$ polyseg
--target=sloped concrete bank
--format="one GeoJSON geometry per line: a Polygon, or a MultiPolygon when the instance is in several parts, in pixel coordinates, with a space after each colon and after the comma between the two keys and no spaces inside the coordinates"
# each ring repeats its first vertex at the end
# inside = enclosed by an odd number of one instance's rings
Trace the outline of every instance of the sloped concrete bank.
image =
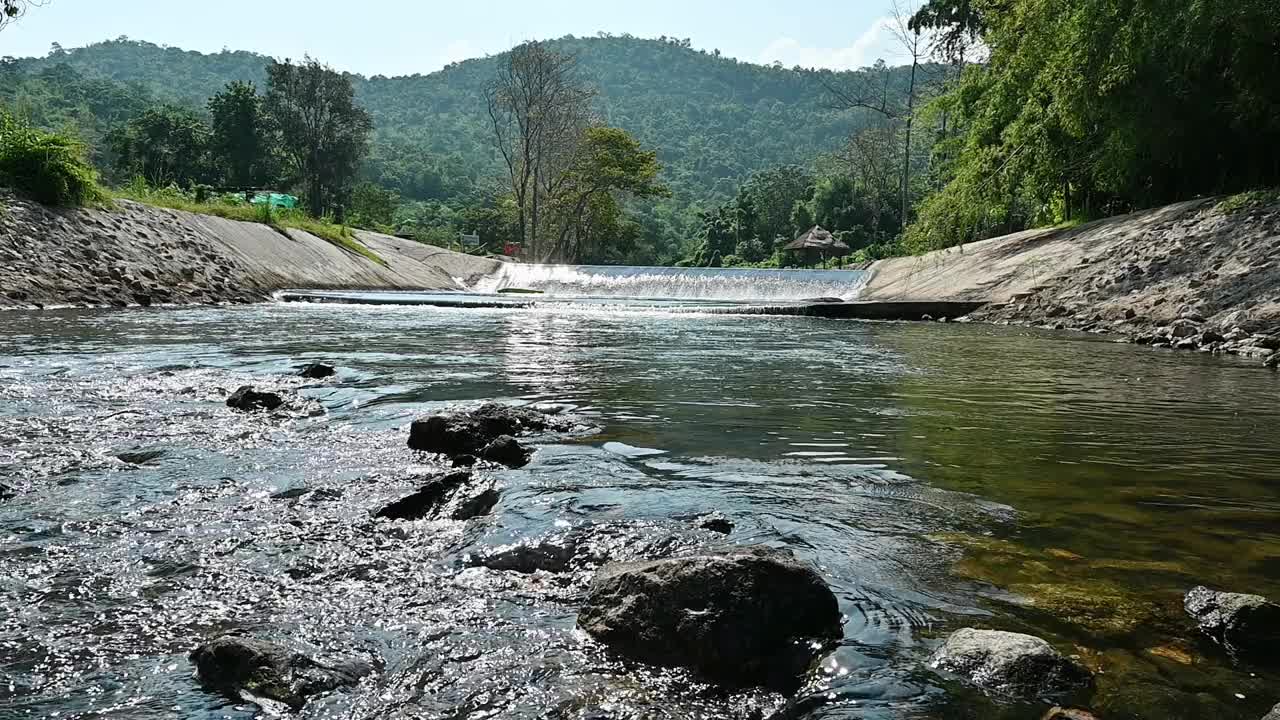
{"type": "Polygon", "coordinates": [[[498,269],[500,263],[377,233],[356,231],[355,238],[385,260],[384,266],[302,231],[279,232],[269,226],[152,207],[122,200],[110,209],[55,210],[3,193],[0,200],[0,307],[105,306],[255,302],[269,298],[275,290],[298,287],[337,289],[402,290],[454,290],[498,269]]]}
{"type": "Polygon", "coordinates": [[[1228,211],[1219,200],[1199,200],[1101,221],[1069,229],[1028,231],[921,256],[880,261],[871,267],[873,275],[860,299],[866,301],[971,301],[986,303],[966,320],[1091,332],[1154,346],[1251,356],[1273,366],[1280,364],[1280,202],[1228,211]]]}

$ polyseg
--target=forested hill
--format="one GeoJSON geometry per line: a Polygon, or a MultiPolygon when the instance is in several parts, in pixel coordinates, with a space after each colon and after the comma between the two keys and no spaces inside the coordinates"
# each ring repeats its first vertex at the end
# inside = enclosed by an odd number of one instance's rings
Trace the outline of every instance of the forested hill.
{"type": "MultiPolygon", "coordinates": [[[[609,123],[626,129],[658,152],[677,205],[710,205],[731,196],[741,181],[753,171],[782,164],[810,164],[819,154],[835,149],[861,121],[855,114],[824,108],[821,87],[814,73],[745,63],[690,48],[687,42],[606,36],[591,38],[564,37],[551,45],[577,56],[582,77],[595,83],[599,91],[598,109],[609,123]]],[[[353,77],[358,98],[372,114],[376,123],[375,146],[368,169],[372,178],[413,200],[445,199],[498,172],[482,92],[495,71],[497,57],[461,61],[433,74],[402,77],[353,77]]],[[[20,60],[12,69],[29,75],[66,65],[88,79],[109,79],[124,85],[138,85],[159,100],[199,106],[231,80],[248,80],[263,85],[268,57],[240,50],[204,54],[121,38],[69,51],[56,48],[45,58],[20,60]]]]}

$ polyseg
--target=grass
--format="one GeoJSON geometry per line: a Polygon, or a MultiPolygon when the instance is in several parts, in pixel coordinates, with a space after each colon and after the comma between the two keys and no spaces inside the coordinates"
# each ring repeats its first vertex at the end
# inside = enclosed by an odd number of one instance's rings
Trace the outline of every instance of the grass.
{"type": "Polygon", "coordinates": [[[1232,214],[1251,209],[1280,202],[1280,188],[1249,191],[1230,196],[1217,205],[1217,210],[1224,214],[1232,214]]]}
{"type": "Polygon", "coordinates": [[[191,195],[176,188],[150,188],[143,182],[136,181],[128,186],[110,193],[112,199],[130,200],[148,205],[266,225],[286,236],[288,229],[300,230],[320,238],[344,250],[361,256],[386,268],[387,262],[372,250],[358,241],[349,227],[323,219],[312,218],[300,210],[273,208],[267,205],[255,205],[217,197],[204,201],[198,201],[191,195]]]}

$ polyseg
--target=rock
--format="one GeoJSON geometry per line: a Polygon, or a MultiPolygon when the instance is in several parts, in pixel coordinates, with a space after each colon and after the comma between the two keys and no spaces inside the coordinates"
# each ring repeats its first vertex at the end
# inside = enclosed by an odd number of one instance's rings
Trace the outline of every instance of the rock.
{"type": "Polygon", "coordinates": [[[258,392],[251,386],[242,386],[229,397],[226,402],[227,406],[243,412],[252,412],[264,410],[272,411],[283,405],[283,400],[279,394],[267,392],[258,392]]]}
{"type": "Polygon", "coordinates": [[[510,571],[528,574],[540,571],[555,573],[565,572],[571,569],[571,565],[577,554],[577,545],[571,538],[562,536],[558,538],[550,538],[532,542],[525,542],[499,547],[480,555],[467,557],[467,565],[484,567],[499,571],[510,571]]]}
{"type": "Polygon", "coordinates": [[[451,462],[452,467],[457,468],[474,466],[478,461],[475,455],[468,454],[463,454],[454,457],[451,462]]]}
{"type": "Polygon", "coordinates": [[[164,450],[159,449],[145,450],[140,449],[117,453],[115,457],[125,463],[132,465],[143,465],[151,462],[161,457],[165,454],[164,450]]]}
{"type": "Polygon", "coordinates": [[[1201,585],[1186,593],[1184,609],[1197,623],[1200,630],[1224,646],[1228,651],[1249,656],[1256,659],[1275,660],[1280,658],[1280,606],[1261,596],[1213,591],[1201,585]]]}
{"type": "Polygon", "coordinates": [[[1096,716],[1088,711],[1080,709],[1070,708],[1064,708],[1055,706],[1048,711],[1041,720],[1099,720],[1096,716]]]}
{"type": "Polygon", "coordinates": [[[465,469],[434,477],[417,491],[386,506],[375,513],[374,517],[405,520],[417,520],[426,517],[442,505],[450,493],[465,484],[471,477],[471,473],[465,469]]]}
{"type": "Polygon", "coordinates": [[[796,691],[822,646],[842,636],[841,616],[836,598],[820,576],[788,553],[762,546],[719,555],[702,555],[644,562],[611,564],[601,569],[591,584],[577,626],[624,656],[655,665],[689,667],[715,682],[738,687],[761,685],[784,692],[796,691]]]}
{"type": "Polygon", "coordinates": [[[1200,329],[1198,325],[1192,321],[1183,319],[1174,323],[1168,328],[1170,336],[1175,339],[1180,339],[1193,337],[1200,333],[1200,329]]]}
{"type": "Polygon", "coordinates": [[[455,520],[467,520],[489,514],[500,498],[500,493],[495,489],[491,488],[463,501],[454,512],[451,517],[455,520]]]}
{"type": "Polygon", "coordinates": [[[296,499],[305,496],[312,491],[306,487],[295,487],[270,495],[271,499],[296,499]]]}
{"type": "Polygon", "coordinates": [[[330,365],[319,363],[310,363],[299,369],[298,376],[310,379],[323,379],[336,375],[336,369],[330,365]]]}
{"type": "Polygon", "coordinates": [[[533,409],[489,403],[467,412],[435,415],[412,423],[408,443],[411,449],[454,455],[463,454],[477,454],[492,442],[505,435],[513,437],[525,432],[545,430],[559,425],[551,416],[533,409]]]}
{"type": "Polygon", "coordinates": [[[1087,669],[1062,655],[1044,640],[1030,635],[1001,631],[966,628],[954,632],[934,654],[929,663],[932,668],[952,673],[985,690],[1016,697],[1035,697],[1060,694],[1090,683],[1091,675],[1087,669]]]}
{"type": "Polygon", "coordinates": [[[482,449],[481,456],[485,459],[505,465],[512,468],[519,468],[528,464],[532,453],[511,436],[504,435],[497,438],[482,449]]]}
{"type": "Polygon", "coordinates": [[[709,531],[727,535],[733,531],[734,527],[734,523],[724,516],[716,513],[698,517],[695,522],[696,526],[709,531]]]}
{"type": "Polygon", "coordinates": [[[1204,330],[1199,339],[1200,344],[1207,344],[1226,341],[1226,337],[1217,331],[1211,330],[1204,330]]]}
{"type": "Polygon", "coordinates": [[[1263,362],[1264,367],[1272,369],[1280,368],[1280,352],[1273,354],[1266,358],[1263,362]]]}
{"type": "Polygon", "coordinates": [[[353,684],[373,670],[368,664],[359,661],[328,665],[313,658],[264,641],[244,637],[224,636],[199,647],[188,656],[195,665],[199,680],[208,687],[226,693],[233,698],[260,702],[264,700],[282,703],[295,711],[300,710],[310,696],[353,684]]]}
{"type": "Polygon", "coordinates": [[[1174,349],[1185,350],[1193,350],[1198,348],[1199,344],[1195,337],[1187,337],[1179,340],[1173,344],[1174,349]]]}
{"type": "Polygon", "coordinates": [[[0,482],[0,501],[8,500],[16,497],[17,493],[15,489],[0,482]]]}
{"type": "Polygon", "coordinates": [[[1280,704],[1277,704],[1267,715],[1262,718],[1262,720],[1280,720],[1280,704]]]}

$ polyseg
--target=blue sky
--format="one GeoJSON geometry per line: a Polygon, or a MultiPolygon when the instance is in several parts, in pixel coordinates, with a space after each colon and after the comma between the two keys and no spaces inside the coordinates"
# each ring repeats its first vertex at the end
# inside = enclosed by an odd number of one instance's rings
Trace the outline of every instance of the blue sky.
{"type": "Polygon", "coordinates": [[[46,0],[0,34],[0,55],[25,56],[46,54],[54,41],[68,48],[121,36],[212,53],[224,48],[251,50],[278,57],[299,57],[306,52],[338,68],[366,74],[396,75],[431,72],[452,61],[500,52],[523,40],[607,32],[647,37],[668,36],[691,39],[695,48],[716,49],[741,60],[844,69],[870,64],[881,56],[893,63],[892,41],[884,26],[893,0],[736,0],[648,0],[621,2],[610,0],[452,0],[448,2],[397,0],[116,0],[46,0]]]}

